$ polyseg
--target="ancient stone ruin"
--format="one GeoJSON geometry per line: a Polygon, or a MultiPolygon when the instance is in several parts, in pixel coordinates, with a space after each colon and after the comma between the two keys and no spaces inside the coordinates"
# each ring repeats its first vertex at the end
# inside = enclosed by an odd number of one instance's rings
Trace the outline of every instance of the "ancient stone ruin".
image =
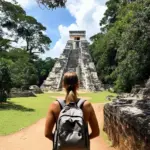
{"type": "Polygon", "coordinates": [[[69,72],[76,72],[78,75],[80,82],[80,88],[83,89],[90,91],[100,91],[101,89],[101,83],[98,78],[95,66],[92,60],[91,56],[89,52],[88,46],[89,44],[87,40],[86,39],[86,32],[84,31],[70,31],[70,40],[68,40],[65,48],[59,59],[58,59],[49,75],[41,87],[42,90],[45,91],[53,91],[62,90],[62,80],[64,73],[69,72]]]}
{"type": "MultiPolygon", "coordinates": [[[[112,146],[117,147],[118,150],[150,150],[150,77],[149,79],[145,84],[139,85],[135,85],[132,90],[131,93],[124,93],[120,94],[110,103],[109,103],[104,106],[104,130],[108,135],[109,138],[112,142],[112,146]]],[[[111,100],[111,96],[107,96],[107,100],[111,100]]]]}
{"type": "Polygon", "coordinates": [[[145,99],[150,99],[150,77],[144,85],[144,83],[141,85],[136,85],[132,88],[131,93],[125,93],[119,94],[118,98],[131,99],[138,99],[136,100],[145,99]]]}
{"type": "Polygon", "coordinates": [[[31,91],[36,94],[42,94],[44,92],[36,85],[32,85],[29,87],[30,91],[31,91]]]}
{"type": "Polygon", "coordinates": [[[10,98],[25,97],[36,97],[36,95],[33,91],[29,90],[24,90],[16,88],[12,88],[9,95],[10,98]]]}
{"type": "Polygon", "coordinates": [[[150,150],[150,99],[141,100],[125,99],[117,99],[119,100],[115,100],[111,103],[106,104],[104,108],[104,130],[108,135],[109,139],[111,140],[113,145],[112,146],[116,147],[120,150],[150,150]]]}

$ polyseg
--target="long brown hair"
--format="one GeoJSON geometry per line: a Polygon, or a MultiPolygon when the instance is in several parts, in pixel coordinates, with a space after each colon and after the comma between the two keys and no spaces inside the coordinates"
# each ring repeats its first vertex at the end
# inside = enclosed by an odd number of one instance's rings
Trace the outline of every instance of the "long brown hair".
{"type": "Polygon", "coordinates": [[[66,90],[66,99],[65,97],[66,103],[75,102],[77,99],[77,95],[78,81],[78,77],[76,73],[74,72],[68,72],[64,74],[63,81],[63,85],[66,90]]]}

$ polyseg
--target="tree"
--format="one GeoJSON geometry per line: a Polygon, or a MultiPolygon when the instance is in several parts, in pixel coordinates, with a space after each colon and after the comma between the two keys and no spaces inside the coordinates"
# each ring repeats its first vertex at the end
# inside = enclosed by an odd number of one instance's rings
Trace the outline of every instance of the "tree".
{"type": "Polygon", "coordinates": [[[30,85],[34,84],[38,84],[37,70],[34,65],[34,64],[29,62],[30,58],[30,57],[26,50],[18,49],[14,49],[10,51],[9,51],[5,57],[6,58],[9,60],[11,60],[13,62],[10,67],[11,76],[12,82],[13,87],[20,88],[23,86],[27,87],[27,89],[30,85]]]}
{"type": "Polygon", "coordinates": [[[46,28],[34,18],[30,16],[27,16],[25,11],[17,4],[12,4],[12,3],[1,0],[0,3],[1,4],[0,11],[3,14],[1,15],[0,16],[0,31],[2,31],[2,28],[6,28],[9,29],[13,36],[13,40],[12,40],[3,39],[3,32],[1,32],[0,39],[0,45],[1,47],[5,47],[3,46],[5,43],[5,46],[9,44],[10,44],[11,40],[13,42],[17,42],[21,37],[26,42],[26,46],[22,48],[26,49],[29,54],[33,57],[34,53],[43,53],[47,50],[49,50],[50,45],[51,41],[49,37],[44,34],[44,33],[46,30],[46,28]],[[2,46],[1,45],[1,43],[4,43],[2,46]]]}
{"type": "Polygon", "coordinates": [[[150,74],[149,67],[150,69],[150,54],[149,50],[150,44],[149,45],[150,35],[150,1],[148,0],[142,1],[144,0],[139,0],[127,2],[126,0],[122,1],[116,0],[115,1],[109,0],[107,3],[108,7],[105,13],[105,15],[101,23],[103,29],[101,33],[92,37],[93,42],[90,47],[92,55],[98,71],[100,77],[104,83],[115,83],[115,90],[118,91],[130,92],[132,87],[136,84],[143,84],[144,81],[149,78],[150,74]]]}
{"type": "Polygon", "coordinates": [[[0,0],[0,14],[1,12],[0,19],[0,32],[1,30],[0,34],[1,32],[0,36],[1,34],[2,36],[3,32],[2,28],[6,28],[13,31],[14,30],[16,29],[18,21],[19,21],[19,19],[22,15],[26,15],[26,13],[23,9],[23,8],[16,4],[13,4],[4,0],[0,0]]]}
{"type": "Polygon", "coordinates": [[[9,65],[9,70],[11,78],[12,83],[12,87],[20,88],[22,87],[26,87],[26,89],[28,89],[30,85],[38,85],[40,86],[46,78],[53,67],[55,62],[55,60],[49,57],[44,60],[40,59],[38,59],[32,62],[32,63],[28,60],[30,60],[30,56],[27,52],[26,50],[19,49],[15,48],[17,49],[13,49],[8,52],[7,51],[3,53],[2,57],[5,58],[6,61],[10,62],[9,65]]]}
{"type": "Polygon", "coordinates": [[[40,87],[43,82],[47,77],[49,73],[52,69],[55,63],[55,59],[53,59],[49,57],[44,60],[40,59],[39,59],[34,62],[35,68],[37,68],[38,80],[39,82],[38,84],[40,87]]]}
{"type": "Polygon", "coordinates": [[[47,29],[40,23],[38,23],[36,19],[30,16],[22,16],[24,17],[20,18],[20,24],[18,28],[17,29],[18,37],[22,37],[26,42],[26,47],[24,47],[30,55],[33,55],[35,53],[43,53],[46,51],[44,50],[49,50],[49,47],[51,42],[50,38],[45,35],[44,32],[47,29]]]}
{"type": "Polygon", "coordinates": [[[30,85],[41,85],[43,81],[48,75],[49,71],[51,71],[55,61],[54,59],[48,58],[44,60],[39,59],[39,56],[35,54],[38,53],[43,53],[47,50],[49,50],[49,47],[51,42],[50,38],[45,35],[46,27],[45,27],[34,18],[30,16],[27,16],[26,13],[22,7],[16,3],[11,3],[4,0],[0,0],[0,58],[0,65],[1,63],[0,70],[1,74],[0,75],[0,86],[1,96],[4,95],[6,90],[8,94],[11,88],[12,87],[20,88],[24,87],[28,89],[30,85]],[[25,41],[26,45],[19,48],[14,47],[12,46],[12,42],[18,42],[19,39],[23,39],[25,41]],[[6,80],[8,80],[8,84],[4,84],[6,80]]]}
{"type": "Polygon", "coordinates": [[[107,9],[104,14],[104,16],[100,22],[100,24],[102,27],[102,29],[100,30],[105,31],[110,29],[117,20],[117,16],[119,9],[121,6],[121,1],[119,0],[110,0],[106,2],[107,9]]]}
{"type": "Polygon", "coordinates": [[[120,86],[125,87],[120,89],[122,89],[126,88],[125,91],[130,91],[133,85],[137,84],[141,84],[145,80],[149,78],[150,74],[149,67],[150,69],[150,54],[149,49],[150,43],[149,45],[150,33],[150,25],[149,21],[150,17],[150,13],[149,8],[150,10],[150,4],[148,0],[144,3],[141,1],[133,3],[130,5],[130,9],[134,10],[133,20],[125,31],[122,35],[122,39],[120,43],[120,46],[118,50],[118,60],[119,64],[116,70],[117,74],[124,74],[127,72],[126,77],[122,76],[120,78],[117,82],[116,87],[120,86]],[[125,73],[124,70],[124,69],[128,70],[125,73]]]}
{"type": "Polygon", "coordinates": [[[11,87],[12,87],[10,74],[9,67],[8,67],[11,62],[8,61],[4,59],[0,59],[0,103],[2,102],[6,102],[8,96],[10,92],[11,87]]]}
{"type": "Polygon", "coordinates": [[[16,41],[15,36],[15,32],[17,27],[18,19],[21,14],[24,14],[25,16],[25,11],[18,5],[13,4],[4,0],[0,0],[0,53],[3,49],[3,51],[8,50],[11,46],[11,42],[16,41]],[[13,40],[12,37],[13,37],[15,38],[13,40]],[[9,31],[9,35],[8,32],[5,31],[9,31]],[[6,30],[3,30],[4,29],[6,30]]]}

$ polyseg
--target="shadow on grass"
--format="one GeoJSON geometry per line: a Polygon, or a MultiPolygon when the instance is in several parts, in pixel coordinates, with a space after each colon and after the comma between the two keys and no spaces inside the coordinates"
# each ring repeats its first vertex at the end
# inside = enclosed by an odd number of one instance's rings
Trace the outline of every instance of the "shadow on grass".
{"type": "Polygon", "coordinates": [[[7,103],[0,103],[0,111],[5,110],[16,110],[24,112],[31,112],[35,111],[35,110],[31,108],[27,108],[21,105],[18,105],[14,103],[10,102],[5,102],[7,103]]]}

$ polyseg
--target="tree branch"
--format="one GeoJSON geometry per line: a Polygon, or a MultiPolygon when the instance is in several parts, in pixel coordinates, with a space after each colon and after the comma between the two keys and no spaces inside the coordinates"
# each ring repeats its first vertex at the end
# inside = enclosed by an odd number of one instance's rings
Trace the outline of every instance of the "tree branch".
{"type": "Polygon", "coordinates": [[[40,6],[40,4],[41,4],[45,6],[46,7],[54,9],[53,8],[61,7],[65,7],[65,5],[67,1],[68,0],[36,0],[40,6]]]}

